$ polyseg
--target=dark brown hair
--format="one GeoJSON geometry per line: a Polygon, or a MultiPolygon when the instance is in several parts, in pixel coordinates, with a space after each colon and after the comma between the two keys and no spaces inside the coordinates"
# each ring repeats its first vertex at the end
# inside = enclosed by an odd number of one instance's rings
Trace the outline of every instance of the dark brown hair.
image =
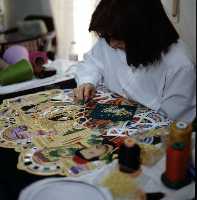
{"type": "Polygon", "coordinates": [[[109,44],[110,38],[124,41],[126,45],[126,49],[127,61],[128,65],[133,65],[137,67],[141,64],[145,66],[161,60],[162,53],[167,53],[170,46],[178,41],[179,36],[169,19],[164,9],[160,0],[101,0],[93,14],[89,29],[89,31],[93,31],[97,33],[99,37],[104,38],[109,44]]]}

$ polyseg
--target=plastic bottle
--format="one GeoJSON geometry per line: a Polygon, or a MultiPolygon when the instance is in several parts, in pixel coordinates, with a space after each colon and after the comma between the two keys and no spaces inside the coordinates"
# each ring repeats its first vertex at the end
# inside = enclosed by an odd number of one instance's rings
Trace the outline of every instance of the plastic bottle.
{"type": "Polygon", "coordinates": [[[77,62],[78,60],[78,55],[76,51],[76,43],[77,42],[73,41],[70,43],[69,54],[69,61],[73,61],[77,62]]]}

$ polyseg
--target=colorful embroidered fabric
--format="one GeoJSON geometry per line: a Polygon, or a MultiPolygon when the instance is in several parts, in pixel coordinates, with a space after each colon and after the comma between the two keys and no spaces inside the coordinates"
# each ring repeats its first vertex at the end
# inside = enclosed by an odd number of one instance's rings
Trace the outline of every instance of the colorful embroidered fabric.
{"type": "Polygon", "coordinates": [[[130,136],[135,138],[141,145],[143,149],[144,164],[154,164],[154,161],[148,163],[146,157],[150,151],[153,156],[161,154],[161,147],[164,141],[159,137],[166,134],[166,130],[171,122],[163,116],[134,102],[129,101],[118,95],[110,92],[105,88],[99,86],[96,96],[88,103],[84,105],[78,105],[73,101],[73,90],[51,90],[15,98],[6,100],[0,106],[0,147],[7,148],[12,148],[20,153],[18,165],[18,168],[37,175],[53,175],[78,176],[100,167],[116,158],[118,149],[124,138],[130,136]],[[147,131],[151,133],[154,129],[152,136],[147,135],[147,131]],[[106,154],[105,148],[109,149],[106,154]]]}

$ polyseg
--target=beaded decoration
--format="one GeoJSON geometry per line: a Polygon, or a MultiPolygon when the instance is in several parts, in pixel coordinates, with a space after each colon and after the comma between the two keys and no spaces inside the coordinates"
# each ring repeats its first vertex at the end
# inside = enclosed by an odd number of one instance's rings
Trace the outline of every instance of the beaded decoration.
{"type": "Polygon", "coordinates": [[[22,152],[19,157],[18,166],[17,164],[18,169],[24,170],[28,172],[29,173],[39,175],[46,175],[44,176],[51,175],[58,175],[56,174],[67,175],[63,172],[65,171],[64,160],[64,159],[68,160],[67,159],[71,158],[73,154],[75,149],[77,149],[81,148],[81,145],[76,144],[78,145],[74,145],[65,147],[58,147],[41,149],[41,150],[36,147],[27,150],[22,152]]]}
{"type": "MultiPolygon", "coordinates": [[[[100,167],[110,162],[117,157],[117,152],[123,138],[130,136],[143,135],[145,131],[169,126],[170,121],[161,115],[134,102],[123,98],[118,95],[113,93],[102,87],[98,89],[96,96],[91,101],[84,105],[79,105],[74,102],[72,90],[62,90],[56,89],[18,97],[12,99],[4,100],[0,107],[0,147],[7,148],[12,148],[21,153],[20,154],[18,165],[19,169],[38,175],[53,175],[58,174],[72,176],[78,176],[100,167]],[[74,149],[91,149],[91,147],[98,144],[107,145],[111,145],[115,148],[110,153],[98,160],[89,162],[82,165],[74,161],[74,149]],[[63,149],[69,149],[69,152],[72,152],[71,157],[66,158],[59,156],[63,149]]],[[[151,151],[151,156],[158,152],[154,145],[144,144],[144,142],[151,142],[154,136],[146,137],[138,140],[141,144],[144,153],[145,161],[151,160],[147,157],[151,151]]],[[[154,141],[158,143],[159,139],[154,141]]]]}
{"type": "Polygon", "coordinates": [[[97,104],[95,110],[94,109],[90,115],[93,119],[111,120],[112,121],[125,121],[132,120],[133,117],[135,113],[136,109],[136,107],[132,106],[124,105],[118,106],[114,105],[102,104],[97,104]]]}

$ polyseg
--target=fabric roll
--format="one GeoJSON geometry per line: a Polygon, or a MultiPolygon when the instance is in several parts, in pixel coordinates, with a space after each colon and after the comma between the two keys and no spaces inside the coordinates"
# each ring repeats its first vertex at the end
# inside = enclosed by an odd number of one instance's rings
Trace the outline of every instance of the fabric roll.
{"type": "Polygon", "coordinates": [[[15,64],[16,65],[11,65],[7,68],[1,71],[0,76],[0,84],[3,85],[7,85],[24,81],[29,80],[33,78],[33,69],[31,64],[26,60],[21,60],[21,61],[15,64]]]}

